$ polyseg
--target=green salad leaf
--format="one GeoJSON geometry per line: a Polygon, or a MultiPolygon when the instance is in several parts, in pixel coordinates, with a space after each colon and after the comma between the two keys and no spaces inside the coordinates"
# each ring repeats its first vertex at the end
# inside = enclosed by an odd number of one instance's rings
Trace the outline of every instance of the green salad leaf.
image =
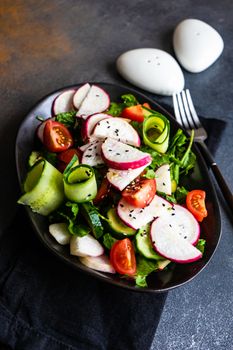
{"type": "Polygon", "coordinates": [[[105,235],[104,233],[103,239],[103,243],[105,247],[109,250],[111,249],[114,243],[118,241],[117,239],[113,237],[110,233],[106,233],[105,235]]]}
{"type": "Polygon", "coordinates": [[[205,239],[199,239],[197,244],[196,247],[202,254],[204,254],[206,241],[205,239]]]}
{"type": "Polygon", "coordinates": [[[136,277],[135,281],[137,286],[140,287],[147,287],[147,283],[146,278],[150,273],[156,270],[157,270],[158,267],[157,262],[152,261],[145,258],[141,256],[138,256],[137,259],[137,266],[136,277]]]}
{"type": "Polygon", "coordinates": [[[77,111],[73,110],[72,111],[61,113],[60,113],[55,116],[55,120],[63,124],[64,125],[69,128],[74,128],[76,120],[77,119],[76,116],[77,111]]]}
{"type": "Polygon", "coordinates": [[[139,104],[139,103],[134,95],[130,94],[125,94],[121,96],[121,102],[117,103],[118,102],[111,102],[109,107],[106,113],[111,115],[115,117],[117,117],[120,115],[124,108],[130,107],[135,105],[139,104]]]}

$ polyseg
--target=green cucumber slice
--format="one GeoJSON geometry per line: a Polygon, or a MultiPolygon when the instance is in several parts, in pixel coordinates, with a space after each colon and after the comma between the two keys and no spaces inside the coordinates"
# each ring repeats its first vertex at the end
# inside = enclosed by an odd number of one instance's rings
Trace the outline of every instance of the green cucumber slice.
{"type": "Polygon", "coordinates": [[[143,108],[143,112],[146,116],[144,121],[143,124],[143,139],[145,144],[149,146],[153,149],[161,153],[165,153],[167,151],[169,142],[170,124],[167,118],[161,114],[155,111],[150,110],[144,107],[143,108]]]}
{"type": "Polygon", "coordinates": [[[62,203],[64,199],[63,181],[62,174],[52,165],[43,158],[35,163],[30,170],[27,175],[24,185],[24,190],[26,193],[21,196],[18,201],[19,204],[27,205],[31,207],[32,211],[40,214],[45,216],[49,215],[52,211],[56,210],[62,203]]]}
{"type": "Polygon", "coordinates": [[[84,202],[81,206],[81,210],[84,217],[87,221],[94,235],[97,239],[103,235],[104,229],[101,222],[98,211],[97,210],[93,204],[89,202],[85,203],[84,202]]]}
{"type": "Polygon", "coordinates": [[[108,220],[108,224],[109,228],[113,234],[119,238],[122,238],[135,235],[137,231],[124,224],[117,214],[116,209],[117,208],[111,208],[107,211],[106,216],[108,220]]]}
{"type": "Polygon", "coordinates": [[[74,156],[71,161],[66,168],[63,174],[64,185],[64,189],[66,197],[70,200],[77,203],[82,203],[91,201],[96,196],[97,192],[97,185],[94,170],[88,165],[83,164],[77,165],[78,157],[74,156]]]}
{"type": "Polygon", "coordinates": [[[164,258],[153,250],[152,245],[150,241],[149,233],[150,229],[150,224],[148,224],[140,229],[137,234],[135,238],[136,246],[139,252],[146,258],[156,260],[164,260],[164,258]]]}
{"type": "Polygon", "coordinates": [[[32,167],[38,160],[42,158],[41,154],[39,153],[41,152],[36,151],[32,151],[29,157],[28,162],[29,167],[32,167]]]}

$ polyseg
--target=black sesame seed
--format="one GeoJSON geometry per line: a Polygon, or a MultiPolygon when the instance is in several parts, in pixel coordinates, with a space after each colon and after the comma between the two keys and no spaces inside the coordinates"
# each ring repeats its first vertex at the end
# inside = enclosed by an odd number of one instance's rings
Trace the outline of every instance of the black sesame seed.
{"type": "Polygon", "coordinates": [[[120,153],[116,153],[116,155],[120,155],[120,153]]]}
{"type": "Polygon", "coordinates": [[[110,127],[111,126],[106,127],[109,129],[110,127]]]}
{"type": "Polygon", "coordinates": [[[134,217],[132,218],[136,220],[136,217],[134,217]]]}
{"type": "Polygon", "coordinates": [[[129,150],[125,150],[125,152],[129,152],[129,150]]]}
{"type": "Polygon", "coordinates": [[[184,236],[184,239],[187,239],[187,236],[184,236]]]}
{"type": "Polygon", "coordinates": [[[120,204],[120,207],[124,207],[124,205],[122,204],[120,204]]]}
{"type": "Polygon", "coordinates": [[[163,181],[163,186],[165,186],[165,183],[163,181]]]}
{"type": "Polygon", "coordinates": [[[162,203],[162,206],[165,207],[165,205],[166,204],[162,203]]]}
{"type": "Polygon", "coordinates": [[[109,124],[109,121],[106,121],[107,124],[109,124]]]}
{"type": "Polygon", "coordinates": [[[129,213],[131,213],[135,210],[133,209],[129,211],[131,212],[129,213]]]}
{"type": "Polygon", "coordinates": [[[173,216],[176,214],[174,213],[170,214],[173,216]]]}
{"type": "Polygon", "coordinates": [[[129,214],[129,217],[132,217],[132,214],[129,214]]]}
{"type": "Polygon", "coordinates": [[[173,227],[171,226],[173,225],[169,224],[170,227],[173,227]]]}
{"type": "Polygon", "coordinates": [[[112,149],[107,150],[110,152],[112,152],[112,149]]]}

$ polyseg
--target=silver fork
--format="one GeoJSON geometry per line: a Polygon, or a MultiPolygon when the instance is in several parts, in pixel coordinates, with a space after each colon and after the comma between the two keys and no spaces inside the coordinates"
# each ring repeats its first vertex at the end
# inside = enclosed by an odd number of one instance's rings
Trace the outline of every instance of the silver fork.
{"type": "Polygon", "coordinates": [[[175,115],[177,122],[190,134],[191,130],[194,130],[194,141],[200,145],[202,153],[204,157],[206,162],[211,168],[219,186],[226,201],[230,208],[233,214],[233,196],[221,172],[211,154],[206,145],[204,141],[206,140],[208,136],[206,131],[203,127],[201,123],[194,107],[190,93],[187,88],[180,93],[173,93],[173,103],[175,115]]]}

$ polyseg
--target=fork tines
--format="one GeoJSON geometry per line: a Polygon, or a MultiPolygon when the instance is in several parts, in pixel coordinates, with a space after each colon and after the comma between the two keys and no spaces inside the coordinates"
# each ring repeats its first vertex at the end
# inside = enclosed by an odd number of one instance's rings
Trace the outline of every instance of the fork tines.
{"type": "Polygon", "coordinates": [[[201,127],[201,124],[194,107],[191,96],[188,88],[185,90],[181,91],[181,93],[173,93],[173,102],[176,119],[179,124],[183,126],[186,130],[197,129],[201,127]]]}

